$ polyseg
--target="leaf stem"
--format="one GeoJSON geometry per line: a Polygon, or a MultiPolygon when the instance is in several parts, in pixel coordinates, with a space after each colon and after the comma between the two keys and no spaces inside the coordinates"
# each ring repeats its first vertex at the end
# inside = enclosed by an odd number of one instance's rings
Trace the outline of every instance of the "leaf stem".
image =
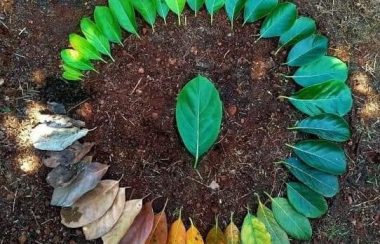
{"type": "Polygon", "coordinates": [[[262,39],[262,35],[260,35],[258,39],[255,39],[257,40],[253,43],[256,43],[260,40],[262,39]]]}
{"type": "Polygon", "coordinates": [[[281,49],[282,51],[283,46],[280,46],[276,51],[274,55],[277,56],[277,54],[278,54],[281,49]]]}

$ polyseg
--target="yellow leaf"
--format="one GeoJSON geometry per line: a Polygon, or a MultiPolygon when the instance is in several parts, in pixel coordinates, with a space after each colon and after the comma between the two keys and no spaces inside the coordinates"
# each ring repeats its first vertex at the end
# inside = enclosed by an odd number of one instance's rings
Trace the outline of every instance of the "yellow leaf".
{"type": "Polygon", "coordinates": [[[240,233],[238,227],[234,224],[233,219],[233,212],[231,215],[231,219],[230,223],[226,228],[224,232],[225,235],[227,240],[227,244],[240,244],[240,233]]]}
{"type": "Polygon", "coordinates": [[[171,226],[169,233],[168,240],[168,244],[186,244],[186,230],[184,225],[181,219],[181,212],[179,216],[179,217],[171,226]]]}
{"type": "Polygon", "coordinates": [[[227,244],[227,240],[222,230],[219,228],[217,218],[216,220],[216,224],[209,232],[206,238],[206,244],[227,244]]]}
{"type": "Polygon", "coordinates": [[[191,219],[190,218],[191,226],[187,231],[186,236],[186,244],[204,244],[203,238],[198,230],[194,225],[191,219]]]}

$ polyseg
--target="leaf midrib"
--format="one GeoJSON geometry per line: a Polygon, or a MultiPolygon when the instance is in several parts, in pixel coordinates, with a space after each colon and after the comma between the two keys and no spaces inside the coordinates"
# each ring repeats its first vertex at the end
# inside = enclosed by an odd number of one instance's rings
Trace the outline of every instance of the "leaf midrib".
{"type": "Polygon", "coordinates": [[[294,149],[296,149],[302,152],[316,157],[323,160],[324,161],[330,162],[332,164],[336,166],[337,166],[337,163],[333,161],[332,162],[329,158],[331,157],[325,158],[324,158],[318,155],[313,153],[300,148],[301,147],[293,146],[291,147],[294,149]]]}

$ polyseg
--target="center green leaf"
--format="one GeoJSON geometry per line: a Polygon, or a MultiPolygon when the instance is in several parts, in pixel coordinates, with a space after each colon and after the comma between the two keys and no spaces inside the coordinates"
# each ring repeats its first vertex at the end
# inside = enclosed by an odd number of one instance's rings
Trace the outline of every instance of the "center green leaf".
{"type": "Polygon", "coordinates": [[[176,110],[176,120],[179,133],[187,149],[195,158],[194,168],[198,166],[199,158],[206,153],[215,142],[218,137],[220,130],[222,118],[222,103],[219,94],[217,90],[210,80],[202,76],[198,76],[186,84],[179,94],[177,99],[176,110]]]}

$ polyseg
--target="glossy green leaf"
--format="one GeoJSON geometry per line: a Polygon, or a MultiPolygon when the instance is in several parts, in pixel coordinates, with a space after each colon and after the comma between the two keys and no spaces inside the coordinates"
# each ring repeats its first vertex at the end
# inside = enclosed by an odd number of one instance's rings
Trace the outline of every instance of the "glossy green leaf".
{"type": "Polygon", "coordinates": [[[337,58],[329,56],[322,56],[322,57],[306,65],[302,66],[291,76],[287,76],[287,78],[291,78],[295,80],[295,82],[301,86],[305,87],[321,83],[332,80],[343,82],[346,82],[348,75],[348,67],[344,62],[337,58]]]}
{"type": "Polygon", "coordinates": [[[73,49],[65,49],[61,51],[61,59],[65,62],[63,63],[73,68],[80,70],[95,70],[94,66],[91,63],[88,59],[85,59],[85,58],[82,54],[77,51],[73,49]]]}
{"type": "Polygon", "coordinates": [[[122,41],[121,30],[120,26],[113,16],[109,8],[104,6],[96,6],[95,8],[94,15],[94,19],[96,24],[109,41],[122,45],[122,41]]]}
{"type": "Polygon", "coordinates": [[[278,224],[274,217],[273,212],[262,203],[259,198],[259,203],[257,211],[257,217],[266,227],[271,237],[272,244],[290,244],[289,239],[286,233],[278,224]]]}
{"type": "Polygon", "coordinates": [[[339,190],[339,186],[338,179],[336,176],[325,173],[311,167],[305,164],[297,158],[292,157],[283,162],[289,170],[297,179],[316,192],[317,192],[326,197],[332,197],[337,194],[339,190]]]}
{"type": "Polygon", "coordinates": [[[278,0],[247,0],[245,4],[244,13],[244,24],[247,23],[252,23],[268,15],[275,9],[278,4],[278,0]]]}
{"type": "Polygon", "coordinates": [[[291,28],[280,36],[279,42],[281,47],[292,45],[309,36],[313,34],[316,30],[316,24],[314,20],[308,17],[307,17],[302,16],[297,19],[296,20],[291,28]]]}
{"type": "Polygon", "coordinates": [[[294,23],[297,17],[297,8],[295,4],[287,2],[278,4],[276,8],[268,15],[264,21],[260,30],[260,38],[269,38],[279,36],[289,30],[294,23]]]}
{"type": "Polygon", "coordinates": [[[92,21],[88,18],[83,18],[80,23],[81,30],[84,35],[90,44],[94,46],[99,52],[108,56],[113,60],[111,54],[109,41],[107,39],[102,33],[93,21],[92,21]]]}
{"type": "Polygon", "coordinates": [[[205,2],[206,8],[208,12],[211,16],[211,23],[213,22],[213,18],[216,13],[223,7],[225,0],[205,0],[205,2]]]}
{"type": "Polygon", "coordinates": [[[197,16],[197,14],[204,4],[205,2],[205,0],[187,0],[187,2],[190,8],[195,12],[195,16],[197,16]]]}
{"type": "Polygon", "coordinates": [[[108,1],[109,7],[113,15],[117,20],[120,26],[125,30],[137,36],[139,36],[137,30],[137,25],[135,13],[134,9],[130,1],[131,0],[110,0],[108,1]]]}
{"type": "Polygon", "coordinates": [[[324,140],[305,140],[298,142],[294,145],[289,145],[287,144],[302,161],[310,166],[327,173],[335,175],[340,175],[346,172],[347,164],[346,157],[343,149],[335,143],[324,140]]]}
{"type": "Polygon", "coordinates": [[[237,18],[244,7],[245,1],[247,0],[225,0],[225,9],[228,17],[231,23],[231,26],[233,26],[233,23],[236,18],[237,18]]]}
{"type": "Polygon", "coordinates": [[[217,90],[210,80],[202,76],[198,76],[186,84],[179,94],[177,99],[176,112],[176,120],[178,129],[181,137],[186,147],[195,158],[194,168],[196,168],[200,157],[208,151],[215,142],[220,131],[222,116],[222,103],[217,90]]]}
{"type": "Polygon", "coordinates": [[[70,34],[69,37],[69,41],[71,46],[76,50],[81,53],[82,56],[86,59],[99,60],[103,60],[98,50],[84,38],[77,34],[70,34]]]}
{"type": "Polygon", "coordinates": [[[181,18],[180,17],[184,9],[186,2],[186,0],[165,0],[167,5],[168,5],[169,9],[173,12],[178,16],[178,21],[180,25],[181,20],[180,22],[181,18]]]}
{"type": "Polygon", "coordinates": [[[323,83],[314,85],[302,89],[290,97],[283,97],[289,100],[292,105],[302,112],[310,116],[318,115],[324,113],[330,113],[342,116],[346,114],[351,110],[353,101],[350,88],[345,84],[341,82],[337,81],[331,81],[323,83]]]}
{"type": "Polygon", "coordinates": [[[157,12],[160,17],[164,19],[165,25],[166,23],[166,19],[168,15],[169,11],[169,8],[166,3],[165,0],[156,0],[156,4],[157,12]]]}
{"type": "Polygon", "coordinates": [[[279,224],[289,235],[298,240],[310,240],[312,235],[312,230],[311,225],[308,219],[304,216],[295,210],[290,204],[287,199],[278,197],[272,199],[272,207],[273,213],[275,218],[279,224]]]}
{"type": "Polygon", "coordinates": [[[295,126],[289,129],[295,130],[315,135],[322,139],[339,142],[343,142],[349,140],[351,134],[348,123],[342,117],[332,114],[322,114],[314,116],[305,119],[296,124],[295,126]]]}
{"type": "Polygon", "coordinates": [[[266,226],[257,218],[248,212],[244,219],[243,224],[241,230],[241,243],[244,244],[254,244],[258,243],[265,244],[271,244],[271,236],[266,228],[266,226]]]}
{"type": "Polygon", "coordinates": [[[288,55],[286,64],[289,66],[300,66],[308,64],[322,57],[327,53],[328,45],[328,40],[325,36],[314,34],[298,42],[290,51],[288,55]]]}
{"type": "Polygon", "coordinates": [[[62,77],[67,80],[73,81],[77,81],[82,80],[83,76],[83,73],[81,71],[64,64],[65,65],[62,65],[63,72],[62,77]]]}
{"type": "Polygon", "coordinates": [[[133,6],[136,10],[153,29],[156,21],[157,11],[156,7],[155,0],[130,0],[133,6]]]}
{"type": "Polygon", "coordinates": [[[309,218],[318,218],[327,212],[328,208],[327,202],[323,196],[317,193],[301,183],[293,182],[288,182],[287,185],[287,196],[290,203],[293,207],[295,209],[300,213],[309,218]]]}

